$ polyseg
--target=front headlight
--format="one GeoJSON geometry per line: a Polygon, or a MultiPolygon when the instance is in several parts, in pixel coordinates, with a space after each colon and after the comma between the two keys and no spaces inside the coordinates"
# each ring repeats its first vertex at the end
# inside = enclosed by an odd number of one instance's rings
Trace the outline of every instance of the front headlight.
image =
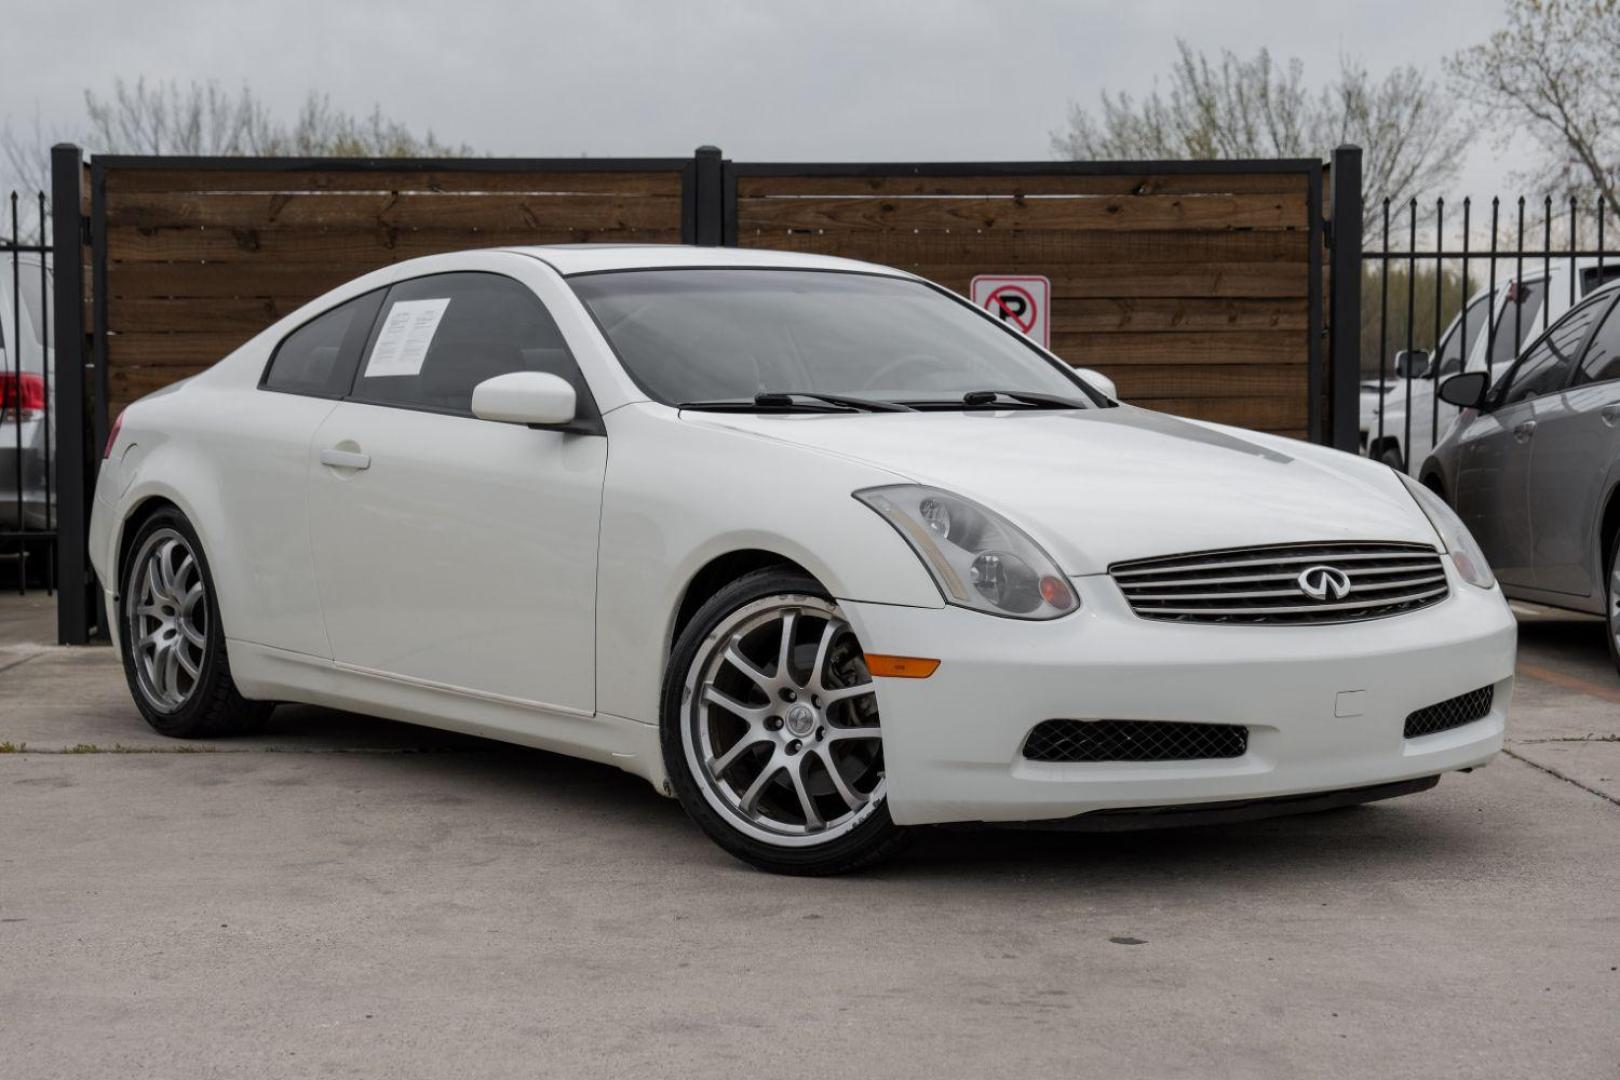
{"type": "Polygon", "coordinates": [[[1488,589],[1494,586],[1495,579],[1484,554],[1461,519],[1439,496],[1425,486],[1403,473],[1397,472],[1398,476],[1431,523],[1463,580],[1478,587],[1488,589]]]}
{"type": "Polygon", "coordinates": [[[948,603],[994,614],[1027,619],[1052,619],[1076,609],[1080,601],[1057,565],[1030,537],[997,513],[959,496],[926,486],[905,484],[865,489],[853,495],[885,518],[909,544],[929,570],[948,603]]]}

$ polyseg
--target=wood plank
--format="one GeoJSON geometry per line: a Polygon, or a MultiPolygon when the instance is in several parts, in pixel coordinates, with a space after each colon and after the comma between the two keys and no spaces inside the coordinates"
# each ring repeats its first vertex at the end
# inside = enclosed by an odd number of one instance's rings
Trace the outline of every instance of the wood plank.
{"type": "Polygon", "coordinates": [[[108,305],[108,325],[110,330],[122,333],[132,332],[255,333],[301,306],[312,297],[280,297],[185,299],[161,299],[110,297],[108,305]]]}
{"type": "MultiPolygon", "coordinates": [[[[1062,311],[1066,299],[1089,300],[1104,298],[1302,298],[1309,295],[1309,276],[1301,264],[1227,264],[1171,266],[1119,264],[1114,266],[1084,264],[1046,268],[1051,281],[1054,313],[1062,311]]],[[[966,296],[972,275],[958,268],[918,266],[909,270],[966,296]]]]}
{"type": "Polygon", "coordinates": [[[677,197],[618,194],[493,194],[133,193],[106,200],[106,220],[109,227],[130,226],[141,228],[205,227],[229,229],[303,229],[311,227],[408,227],[544,230],[580,229],[679,233],[682,215],[681,201],[677,197]]]}
{"type": "Polygon", "coordinates": [[[1052,350],[1069,362],[1088,366],[1139,364],[1302,364],[1306,362],[1307,346],[1304,333],[1272,331],[1252,331],[1239,333],[1065,333],[1052,335],[1052,350]]]}
{"type": "Polygon", "coordinates": [[[109,334],[107,338],[109,374],[124,367],[151,367],[199,369],[213,364],[251,338],[254,332],[215,331],[198,333],[154,333],[132,332],[109,334]]]}
{"type": "Polygon", "coordinates": [[[1053,229],[1018,233],[959,231],[950,233],[870,232],[792,233],[755,231],[739,237],[740,246],[830,254],[899,266],[953,266],[972,273],[1029,272],[1043,266],[1076,263],[1188,263],[1281,262],[1307,264],[1309,255],[1309,233],[1299,230],[1226,231],[1053,229]]]}
{"type": "Polygon", "coordinates": [[[352,229],[227,229],[198,227],[146,229],[127,227],[107,229],[108,258],[118,262],[207,260],[212,262],[299,261],[375,261],[376,265],[430,254],[487,247],[565,243],[614,242],[678,242],[679,234],[665,230],[653,231],[498,229],[405,228],[372,226],[352,229]]]}
{"type": "Polygon", "coordinates": [[[1225,299],[1200,297],[1175,299],[1155,298],[1069,298],[1054,306],[1049,325],[1054,333],[1093,332],[1135,333],[1141,332],[1188,331],[1292,330],[1302,333],[1308,330],[1308,311],[1305,299],[1225,299]]]}
{"type": "Polygon", "coordinates": [[[1288,397],[1248,398],[1175,398],[1157,399],[1151,403],[1151,409],[1176,415],[1259,430],[1303,430],[1307,426],[1306,403],[1303,395],[1288,397]]]}
{"type": "Polygon", "coordinates": [[[1304,364],[1119,365],[1100,363],[1088,366],[1115,380],[1122,397],[1128,401],[1145,405],[1157,399],[1197,397],[1201,398],[1303,396],[1307,391],[1308,373],[1304,364]]]}
{"type": "Polygon", "coordinates": [[[1219,193],[1305,193],[1309,186],[1303,173],[1238,173],[1210,172],[1191,174],[1152,174],[1101,176],[1027,174],[1006,176],[946,177],[893,174],[876,176],[739,176],[738,198],[795,197],[864,195],[895,197],[906,196],[973,196],[1055,194],[1124,195],[1219,193]]]}
{"type": "Polygon", "coordinates": [[[303,263],[235,264],[179,263],[114,264],[108,268],[107,289],[109,296],[140,297],[313,297],[386,263],[380,261],[376,263],[303,263]]]}
{"type": "Polygon", "coordinates": [[[1302,229],[1307,226],[1306,199],[1302,194],[1215,194],[1076,197],[984,198],[823,198],[738,200],[738,230],[768,232],[794,229],[868,230],[909,229],[938,230],[974,229],[999,230],[1080,229],[1134,230],[1147,229],[1302,229]]]}
{"type": "Polygon", "coordinates": [[[581,192],[680,196],[682,180],[679,171],[535,172],[437,169],[364,171],[339,169],[291,170],[238,169],[111,169],[106,172],[105,182],[107,194],[207,192],[405,192],[581,192]]]}

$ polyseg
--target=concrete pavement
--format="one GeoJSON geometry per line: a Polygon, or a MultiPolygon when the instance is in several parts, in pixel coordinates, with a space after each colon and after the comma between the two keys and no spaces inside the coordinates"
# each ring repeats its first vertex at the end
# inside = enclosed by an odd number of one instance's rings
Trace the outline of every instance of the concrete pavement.
{"type": "Polygon", "coordinates": [[[670,802],[626,774],[552,755],[314,709],[280,710],[267,734],[189,754],[143,727],[109,650],[41,648],[37,619],[0,599],[0,742],[27,747],[0,759],[0,1077],[611,1076],[1620,1077],[1620,689],[1595,626],[1531,616],[1524,624],[1523,666],[1509,757],[1423,794],[1374,806],[1233,827],[1105,837],[963,829],[929,831],[901,861],[861,877],[820,881],[773,878],[738,865],[709,844],[670,802]]]}

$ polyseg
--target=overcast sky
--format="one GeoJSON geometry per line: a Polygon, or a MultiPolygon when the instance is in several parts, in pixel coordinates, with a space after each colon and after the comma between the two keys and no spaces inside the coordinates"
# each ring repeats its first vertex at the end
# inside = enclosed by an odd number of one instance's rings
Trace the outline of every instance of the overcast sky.
{"type": "MultiPolygon", "coordinates": [[[[502,155],[682,155],[708,141],[738,160],[1045,159],[1071,99],[1093,105],[1101,89],[1148,91],[1173,60],[1177,35],[1212,53],[1226,47],[1247,55],[1263,43],[1279,57],[1299,57],[1314,84],[1332,74],[1342,53],[1362,58],[1376,74],[1409,61],[1435,71],[1441,58],[1501,24],[1501,0],[1172,0],[1099,3],[1050,0],[673,0],[574,0],[563,4],[542,0],[22,0],[7,5],[5,62],[0,67],[0,120],[30,131],[36,111],[48,135],[70,132],[82,122],[84,89],[108,90],[115,76],[218,80],[231,89],[245,81],[280,113],[290,114],[311,88],[356,113],[379,104],[386,114],[455,142],[502,155]]],[[[1451,197],[1508,193],[1507,164],[1482,140],[1451,197]]]]}

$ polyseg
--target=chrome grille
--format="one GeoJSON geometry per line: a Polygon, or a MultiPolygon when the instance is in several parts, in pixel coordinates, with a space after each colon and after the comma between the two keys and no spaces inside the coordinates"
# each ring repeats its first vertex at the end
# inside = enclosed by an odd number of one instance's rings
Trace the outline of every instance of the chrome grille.
{"type": "Polygon", "coordinates": [[[1487,686],[1413,712],[1405,719],[1404,734],[1405,738],[1414,738],[1454,729],[1484,718],[1491,712],[1494,696],[1494,686],[1487,686]]]}
{"type": "Polygon", "coordinates": [[[1248,730],[1245,726],[1182,722],[1152,721],[1054,719],[1038,723],[1027,737],[1023,753],[1028,760],[1047,762],[1132,762],[1240,758],[1247,750],[1248,730]]]}
{"type": "Polygon", "coordinates": [[[1202,623],[1287,624],[1352,622],[1380,618],[1412,611],[1439,602],[1449,594],[1440,553],[1427,545],[1404,543],[1332,542],[1220,550],[1118,563],[1108,570],[1138,616],[1160,620],[1202,623]],[[1348,585],[1343,594],[1313,598],[1299,581],[1306,571],[1324,566],[1343,574],[1335,582],[1348,585]]]}

